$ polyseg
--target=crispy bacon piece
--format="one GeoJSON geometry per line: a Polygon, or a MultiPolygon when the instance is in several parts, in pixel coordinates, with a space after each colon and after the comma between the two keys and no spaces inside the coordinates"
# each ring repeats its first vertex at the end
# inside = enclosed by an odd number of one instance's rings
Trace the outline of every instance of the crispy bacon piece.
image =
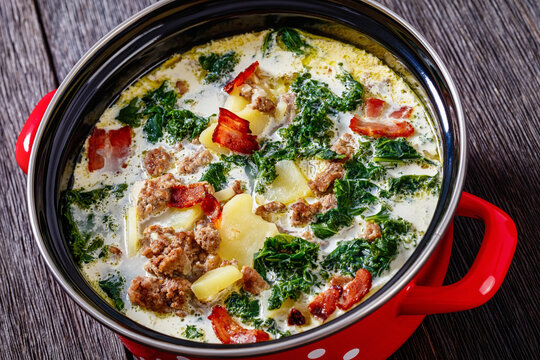
{"type": "Polygon", "coordinates": [[[182,185],[175,186],[171,188],[171,199],[168,205],[170,207],[185,208],[200,204],[204,213],[216,224],[218,224],[221,218],[221,207],[217,199],[213,195],[209,193],[204,183],[194,183],[196,184],[182,185]]]}
{"type": "Polygon", "coordinates": [[[222,306],[215,306],[208,318],[212,323],[213,330],[220,341],[224,344],[239,344],[254,343],[271,340],[269,334],[264,331],[256,329],[246,329],[239,325],[228,313],[222,306]]]}
{"type": "Polygon", "coordinates": [[[288,325],[292,326],[294,325],[299,326],[304,325],[306,321],[304,315],[298,310],[294,308],[291,308],[288,318],[288,325]]]}
{"type": "Polygon", "coordinates": [[[401,108],[393,112],[389,115],[391,118],[398,119],[406,119],[410,118],[413,108],[408,106],[402,106],[401,108]]]}
{"type": "Polygon", "coordinates": [[[386,104],[387,103],[383,100],[375,98],[367,98],[365,101],[365,113],[366,117],[371,118],[376,118],[380,116],[386,104]]]}
{"type": "Polygon", "coordinates": [[[218,120],[218,124],[212,136],[212,141],[236,152],[249,155],[260,148],[256,136],[251,134],[248,121],[241,118],[227,109],[220,108],[218,120]]]}
{"type": "Polygon", "coordinates": [[[343,310],[349,310],[352,306],[358,302],[367,294],[371,287],[372,282],[372,278],[370,272],[364,269],[359,269],[356,274],[355,278],[350,282],[343,288],[343,302],[336,305],[343,310]]]}
{"type": "Polygon", "coordinates": [[[408,137],[412,135],[415,131],[413,126],[409,122],[405,121],[400,122],[396,122],[392,125],[387,125],[374,122],[368,122],[354,116],[351,120],[350,125],[350,129],[355,132],[360,134],[376,138],[383,137],[391,138],[404,137],[408,137]]]}
{"type": "Polygon", "coordinates": [[[223,88],[224,91],[230,94],[232,92],[234,88],[243,85],[247,78],[248,78],[255,72],[259,65],[258,61],[255,61],[243,71],[239,73],[236,77],[223,88]]]}
{"type": "Polygon", "coordinates": [[[90,172],[104,168],[109,171],[116,171],[122,168],[126,167],[125,160],[128,157],[132,131],[129,125],[121,128],[113,130],[107,130],[96,128],[95,127],[89,139],[88,152],[88,168],[90,172]]]}
{"type": "Polygon", "coordinates": [[[338,286],[332,286],[332,287],[319,294],[318,296],[314,298],[312,302],[308,305],[308,309],[312,315],[318,317],[324,321],[336,310],[341,292],[338,286]]]}

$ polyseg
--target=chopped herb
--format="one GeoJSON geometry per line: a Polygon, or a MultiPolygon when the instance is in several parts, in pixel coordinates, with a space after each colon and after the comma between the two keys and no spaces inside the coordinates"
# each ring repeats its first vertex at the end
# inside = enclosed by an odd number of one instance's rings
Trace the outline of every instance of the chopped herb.
{"type": "Polygon", "coordinates": [[[207,71],[207,74],[204,80],[208,83],[216,82],[233,71],[235,67],[239,60],[237,55],[234,51],[230,51],[223,54],[212,53],[205,55],[199,56],[198,61],[203,70],[207,71]]]}
{"type": "Polygon", "coordinates": [[[121,296],[122,289],[125,283],[125,279],[117,274],[112,274],[106,279],[98,281],[99,286],[108,297],[112,300],[115,307],[120,311],[124,309],[124,303],[121,296]]]}
{"type": "Polygon", "coordinates": [[[170,137],[173,142],[178,142],[186,138],[192,140],[198,136],[209,124],[209,119],[196,115],[192,112],[184,109],[180,110],[174,109],[167,114],[167,121],[166,128],[170,137]]]}
{"type": "Polygon", "coordinates": [[[318,245],[309,242],[303,239],[289,235],[284,234],[280,234],[266,239],[263,248],[254,254],[254,269],[268,282],[273,285],[271,295],[269,299],[269,310],[280,308],[284,301],[289,298],[297,300],[303,292],[308,292],[318,281],[317,277],[314,271],[318,255],[318,245]]]}
{"type": "Polygon", "coordinates": [[[200,339],[204,337],[204,332],[200,329],[193,325],[187,325],[185,329],[183,334],[186,338],[191,340],[196,339],[200,339]]]}
{"type": "Polygon", "coordinates": [[[199,181],[206,181],[212,185],[215,191],[220,191],[227,182],[227,176],[230,169],[229,165],[223,162],[219,162],[215,163],[210,163],[207,169],[199,181]]]}
{"type": "Polygon", "coordinates": [[[133,128],[139,127],[141,125],[140,112],[139,98],[135,96],[127,105],[120,109],[119,113],[116,118],[120,122],[133,128]]]}
{"type": "Polygon", "coordinates": [[[339,209],[335,208],[328,211],[324,213],[320,213],[316,215],[315,219],[311,225],[311,227],[314,233],[318,238],[323,239],[330,237],[336,234],[344,227],[350,226],[352,223],[352,217],[339,209]]]}

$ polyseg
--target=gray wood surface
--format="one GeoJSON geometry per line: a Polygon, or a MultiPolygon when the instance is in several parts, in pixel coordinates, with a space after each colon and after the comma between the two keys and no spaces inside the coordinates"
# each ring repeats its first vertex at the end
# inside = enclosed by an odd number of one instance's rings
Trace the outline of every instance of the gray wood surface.
{"type": "MultiPolygon", "coordinates": [[[[470,154],[466,190],[491,202],[507,211],[516,222],[520,238],[515,257],[506,281],[492,300],[480,308],[458,313],[429,316],[405,345],[394,354],[393,359],[540,359],[538,268],[539,260],[537,223],[540,216],[540,164],[538,160],[540,153],[540,59],[540,5],[533,0],[460,1],[384,0],[384,4],[401,15],[423,34],[441,56],[458,86],[468,123],[470,154]]],[[[80,57],[101,37],[132,14],[148,5],[152,1],[106,0],[47,1],[43,0],[0,0],[0,174],[1,188],[0,239],[4,247],[0,257],[0,359],[126,359],[124,349],[112,332],[104,328],[78,308],[62,291],[47,270],[32,237],[27,219],[25,175],[17,168],[13,151],[18,133],[31,109],[43,95],[57,86],[80,57]]],[[[446,283],[454,282],[466,273],[478,249],[483,229],[477,221],[457,218],[454,249],[446,283]]]]}

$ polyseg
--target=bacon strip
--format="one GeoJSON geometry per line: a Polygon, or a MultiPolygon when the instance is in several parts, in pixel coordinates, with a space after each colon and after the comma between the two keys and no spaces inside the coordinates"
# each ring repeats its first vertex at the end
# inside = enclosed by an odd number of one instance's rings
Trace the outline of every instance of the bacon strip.
{"type": "Polygon", "coordinates": [[[90,172],[104,168],[110,171],[115,171],[126,167],[125,160],[129,155],[129,148],[131,143],[132,129],[128,126],[117,129],[108,131],[103,129],[95,128],[94,129],[89,139],[88,152],[88,168],[90,172]]]}
{"type": "Polygon", "coordinates": [[[256,136],[251,134],[248,121],[239,117],[239,116],[224,108],[220,108],[219,111],[218,124],[212,136],[212,141],[236,152],[249,155],[260,148],[256,136]]]}
{"type": "Polygon", "coordinates": [[[243,85],[247,78],[248,78],[255,72],[259,65],[258,61],[255,61],[243,71],[239,73],[236,77],[223,88],[224,91],[230,94],[234,89],[236,87],[243,85]]]}
{"type": "Polygon", "coordinates": [[[213,195],[209,193],[204,183],[195,183],[195,184],[175,186],[171,188],[171,199],[167,206],[171,207],[180,208],[185,208],[200,204],[203,211],[214,223],[218,224],[221,218],[221,207],[217,199],[213,195]]]}
{"type": "Polygon", "coordinates": [[[365,109],[364,107],[366,117],[371,118],[376,118],[380,116],[386,104],[387,103],[383,100],[375,98],[367,98],[365,101],[365,109]]]}
{"type": "Polygon", "coordinates": [[[405,121],[400,122],[396,122],[392,125],[387,125],[374,122],[368,122],[354,116],[351,120],[349,128],[353,131],[362,135],[368,136],[376,138],[383,137],[391,138],[404,137],[408,137],[412,135],[415,131],[413,126],[409,122],[405,121]]]}
{"type": "Polygon", "coordinates": [[[333,285],[332,287],[319,294],[318,296],[314,298],[312,302],[308,305],[308,309],[312,315],[317,317],[325,321],[329,316],[333,314],[337,307],[341,292],[339,287],[333,285]]]}
{"type": "Polygon", "coordinates": [[[347,310],[351,308],[354,304],[358,303],[369,291],[371,287],[372,282],[372,278],[370,272],[364,269],[359,269],[356,274],[355,278],[344,287],[343,292],[343,302],[336,305],[343,310],[347,310]]]}
{"type": "Polygon", "coordinates": [[[391,118],[398,119],[406,119],[410,118],[413,108],[408,106],[402,106],[401,108],[393,112],[389,115],[391,118]]]}
{"type": "Polygon", "coordinates": [[[208,318],[212,323],[213,330],[220,341],[224,344],[241,344],[254,343],[271,340],[269,334],[264,331],[256,329],[246,329],[239,325],[228,313],[222,306],[215,306],[208,318]]]}

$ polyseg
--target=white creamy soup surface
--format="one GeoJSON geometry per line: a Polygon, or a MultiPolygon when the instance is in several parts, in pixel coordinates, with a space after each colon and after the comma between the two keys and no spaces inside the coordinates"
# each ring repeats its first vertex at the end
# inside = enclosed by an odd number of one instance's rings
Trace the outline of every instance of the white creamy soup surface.
{"type": "Polygon", "coordinates": [[[442,168],[437,132],[426,110],[407,84],[378,58],[351,45],[287,28],[235,36],[210,42],[173,57],[126,89],[115,103],[103,113],[84,146],[74,172],[72,188],[65,193],[65,221],[71,232],[71,250],[83,273],[96,291],[126,316],[151,329],[175,337],[210,343],[239,343],[265,341],[303,332],[340,316],[376,292],[398,271],[419,243],[431,220],[438,200],[442,168]]]}

